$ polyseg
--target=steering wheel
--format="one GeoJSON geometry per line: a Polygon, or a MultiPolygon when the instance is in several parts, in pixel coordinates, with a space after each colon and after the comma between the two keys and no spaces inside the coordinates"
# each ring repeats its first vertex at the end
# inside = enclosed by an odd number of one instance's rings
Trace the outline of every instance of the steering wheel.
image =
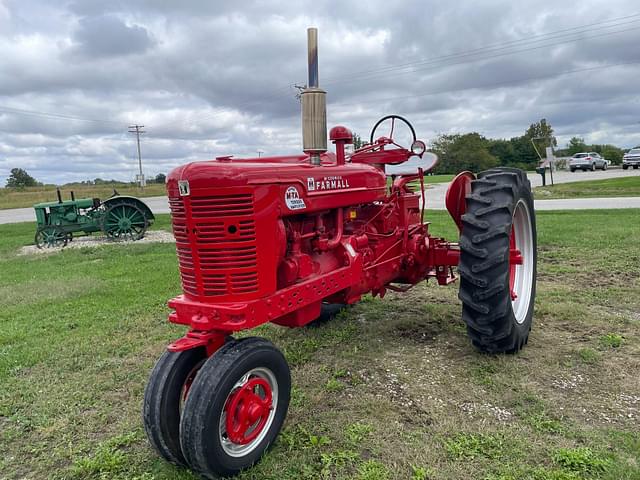
{"type": "Polygon", "coordinates": [[[388,115],[381,118],[374,126],[371,132],[370,139],[370,144],[372,145],[374,141],[375,132],[378,127],[385,121],[391,119],[392,121],[391,133],[390,133],[389,137],[393,142],[393,133],[395,121],[396,119],[399,120],[408,126],[411,132],[413,138],[412,141],[412,145],[417,140],[415,131],[413,127],[409,122],[409,121],[402,117],[397,115],[388,115]]]}

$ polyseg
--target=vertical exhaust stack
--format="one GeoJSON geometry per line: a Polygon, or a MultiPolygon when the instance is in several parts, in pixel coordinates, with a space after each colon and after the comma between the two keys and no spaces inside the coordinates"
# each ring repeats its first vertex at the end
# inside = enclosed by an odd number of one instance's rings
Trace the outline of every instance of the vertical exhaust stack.
{"type": "Polygon", "coordinates": [[[308,50],[308,87],[301,93],[302,117],[303,151],[310,155],[312,165],[320,165],[320,155],[327,151],[326,95],[325,91],[319,88],[318,73],[318,55],[317,28],[307,28],[308,50]]]}

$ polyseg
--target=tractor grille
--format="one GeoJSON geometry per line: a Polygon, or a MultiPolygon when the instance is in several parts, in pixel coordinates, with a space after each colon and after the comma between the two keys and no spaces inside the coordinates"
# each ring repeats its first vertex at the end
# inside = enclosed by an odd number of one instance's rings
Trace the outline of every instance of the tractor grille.
{"type": "Polygon", "coordinates": [[[248,294],[258,290],[257,251],[253,199],[251,194],[234,194],[236,195],[170,198],[169,202],[172,215],[173,231],[175,236],[183,289],[186,294],[206,297],[248,294]]]}

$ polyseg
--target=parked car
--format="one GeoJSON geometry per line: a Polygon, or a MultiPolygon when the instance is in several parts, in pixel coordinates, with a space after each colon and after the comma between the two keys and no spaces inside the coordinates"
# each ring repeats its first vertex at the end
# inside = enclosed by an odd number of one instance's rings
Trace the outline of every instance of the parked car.
{"type": "Polygon", "coordinates": [[[635,169],[638,169],[640,165],[640,148],[633,148],[628,152],[624,154],[622,168],[626,170],[631,166],[635,169]]]}
{"type": "Polygon", "coordinates": [[[578,169],[585,171],[589,170],[594,171],[598,169],[606,170],[608,165],[608,161],[595,152],[584,152],[582,153],[577,153],[570,158],[569,163],[570,172],[573,172],[578,169]]]}

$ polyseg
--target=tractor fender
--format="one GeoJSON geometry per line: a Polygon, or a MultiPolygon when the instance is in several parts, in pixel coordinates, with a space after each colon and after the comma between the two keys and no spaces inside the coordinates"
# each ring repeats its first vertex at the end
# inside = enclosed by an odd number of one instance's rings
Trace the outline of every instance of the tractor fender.
{"type": "Polygon", "coordinates": [[[106,208],[115,203],[123,202],[135,205],[141,209],[144,212],[145,216],[149,222],[150,225],[155,218],[150,209],[143,201],[136,197],[123,195],[118,195],[105,200],[102,204],[106,208]]]}
{"type": "Polygon", "coordinates": [[[456,176],[451,182],[447,190],[445,200],[445,205],[452,218],[458,227],[459,231],[462,231],[462,216],[466,210],[466,197],[471,191],[471,181],[476,179],[475,175],[471,172],[467,171],[463,171],[456,176]]]}

